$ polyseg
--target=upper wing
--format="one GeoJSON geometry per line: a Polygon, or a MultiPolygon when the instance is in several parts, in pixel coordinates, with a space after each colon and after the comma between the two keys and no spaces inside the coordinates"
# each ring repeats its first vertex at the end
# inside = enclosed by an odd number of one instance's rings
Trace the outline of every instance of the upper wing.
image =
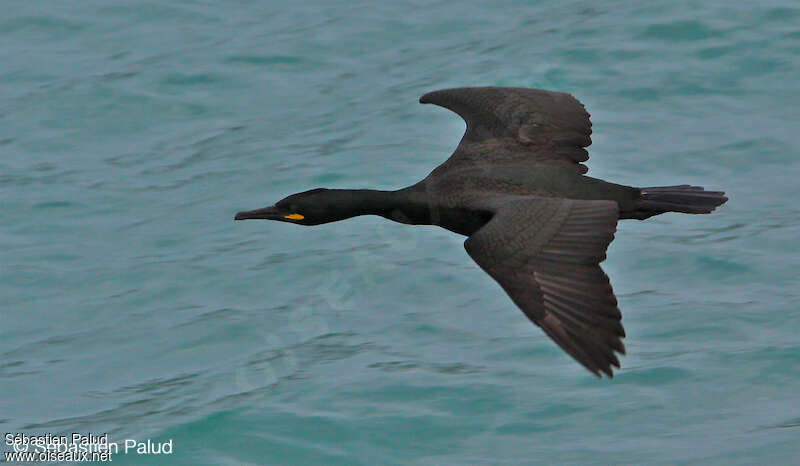
{"type": "Polygon", "coordinates": [[[508,201],[497,207],[493,218],[464,242],[466,250],[479,266],[497,281],[526,316],[543,329],[558,345],[598,377],[601,372],[613,377],[611,366],[620,367],[615,352],[626,353],[621,338],[625,335],[617,302],[607,276],[598,264],[605,259],[606,248],[613,239],[618,217],[618,205],[612,201],[583,201],[563,199],[526,197],[508,201]]]}
{"type": "Polygon", "coordinates": [[[421,103],[432,103],[449,109],[460,115],[467,124],[466,132],[455,152],[443,166],[467,164],[519,162],[530,164],[553,164],[571,167],[584,174],[589,169],[581,163],[589,159],[588,153],[584,148],[590,145],[591,124],[588,113],[580,102],[569,94],[536,89],[491,87],[475,87],[440,90],[428,93],[419,98],[421,103]]]}

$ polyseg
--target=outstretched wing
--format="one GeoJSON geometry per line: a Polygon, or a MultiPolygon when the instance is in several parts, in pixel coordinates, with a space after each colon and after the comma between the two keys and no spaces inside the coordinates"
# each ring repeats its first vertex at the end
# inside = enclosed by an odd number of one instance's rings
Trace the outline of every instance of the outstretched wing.
{"type": "Polygon", "coordinates": [[[584,148],[590,146],[591,122],[585,108],[577,99],[566,93],[534,89],[494,87],[473,87],[441,90],[428,93],[419,98],[421,103],[432,103],[451,110],[461,116],[467,124],[467,129],[456,151],[442,166],[447,167],[481,163],[552,164],[574,168],[580,173],[585,173],[589,169],[580,163],[589,159],[588,153],[584,148]]]}
{"type": "Polygon", "coordinates": [[[562,199],[526,197],[508,201],[496,207],[494,217],[483,227],[467,239],[464,244],[467,251],[480,267],[496,280],[524,313],[564,350],[594,374],[600,376],[601,372],[612,378],[612,366],[620,367],[615,352],[625,354],[625,348],[621,340],[625,335],[617,302],[607,276],[598,264],[605,259],[606,249],[613,239],[619,212],[615,201],[585,201],[562,199]]]}

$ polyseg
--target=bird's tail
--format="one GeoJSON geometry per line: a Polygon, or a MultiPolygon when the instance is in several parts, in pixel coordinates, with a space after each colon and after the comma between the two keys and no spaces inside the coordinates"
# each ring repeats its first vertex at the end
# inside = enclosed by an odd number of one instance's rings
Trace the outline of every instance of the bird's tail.
{"type": "Polygon", "coordinates": [[[684,185],[674,186],[652,187],[639,188],[641,197],[636,201],[632,218],[643,219],[666,212],[677,212],[695,214],[704,214],[711,213],[716,207],[725,203],[729,199],[720,191],[705,191],[703,187],[684,185]]]}

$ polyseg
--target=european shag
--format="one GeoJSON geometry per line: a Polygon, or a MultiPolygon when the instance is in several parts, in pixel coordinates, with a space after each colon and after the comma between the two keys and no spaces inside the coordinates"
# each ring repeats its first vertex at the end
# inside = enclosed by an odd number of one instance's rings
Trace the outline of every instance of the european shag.
{"type": "Polygon", "coordinates": [[[613,377],[612,366],[620,367],[616,353],[624,354],[622,318],[608,278],[599,265],[605,258],[619,219],[644,219],[667,212],[707,214],[728,200],[722,192],[687,185],[643,188],[620,185],[585,176],[591,130],[589,115],[579,101],[567,93],[521,88],[477,87],[440,90],[423,95],[419,102],[436,104],[459,114],[466,121],[466,132],[452,155],[417,184],[395,191],[328,189],[314,189],[289,196],[270,207],[237,213],[234,219],[270,219],[302,225],[317,225],[361,215],[378,215],[397,222],[415,225],[436,225],[467,237],[463,246],[477,264],[500,284],[516,305],[560,347],[595,375],[613,377]]]}

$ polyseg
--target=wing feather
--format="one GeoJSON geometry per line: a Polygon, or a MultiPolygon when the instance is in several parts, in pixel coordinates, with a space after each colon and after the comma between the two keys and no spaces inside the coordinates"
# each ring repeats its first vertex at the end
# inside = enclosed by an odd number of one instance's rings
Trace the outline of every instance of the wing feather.
{"type": "Polygon", "coordinates": [[[584,148],[591,144],[591,126],[590,117],[581,103],[570,94],[536,89],[493,87],[472,87],[440,90],[425,94],[420,99],[420,103],[433,103],[455,112],[465,120],[467,127],[461,142],[452,156],[443,166],[448,167],[480,163],[488,160],[494,163],[539,164],[551,164],[574,168],[582,174],[589,170],[579,162],[587,161],[590,155],[584,148]]]}
{"type": "Polygon", "coordinates": [[[626,353],[622,340],[625,335],[617,302],[608,278],[598,263],[605,259],[606,249],[613,239],[619,214],[617,204],[612,201],[585,201],[527,197],[506,202],[495,208],[495,215],[488,223],[465,241],[465,248],[472,258],[499,283],[522,311],[564,350],[594,374],[613,377],[612,366],[619,368],[619,361],[615,353],[626,353]],[[532,211],[539,222],[532,224],[534,228],[518,229],[520,222],[526,223],[532,211]]]}

